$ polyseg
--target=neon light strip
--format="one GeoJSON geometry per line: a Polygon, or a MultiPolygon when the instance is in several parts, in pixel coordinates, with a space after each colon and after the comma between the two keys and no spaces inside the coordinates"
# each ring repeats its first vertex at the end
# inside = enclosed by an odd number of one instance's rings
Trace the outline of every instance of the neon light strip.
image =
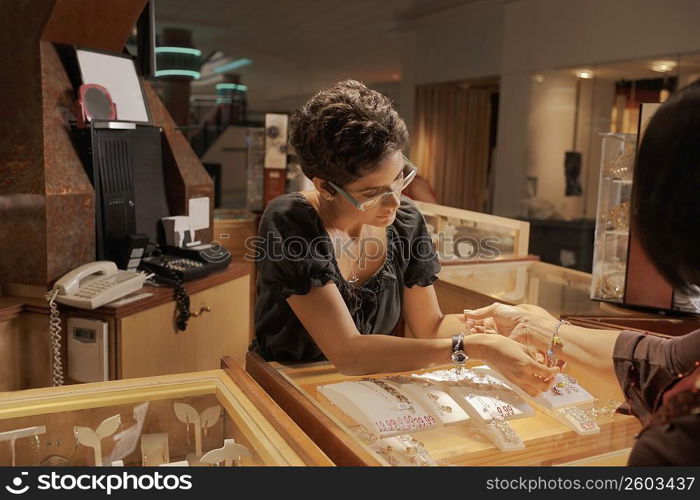
{"type": "Polygon", "coordinates": [[[248,88],[246,85],[230,83],[220,83],[215,86],[216,90],[238,90],[244,92],[248,90],[248,88]]]}
{"type": "Polygon", "coordinates": [[[222,73],[252,64],[252,60],[248,58],[241,58],[220,66],[215,67],[212,72],[218,73],[222,73]]]}
{"type": "Polygon", "coordinates": [[[163,46],[165,47],[155,47],[155,53],[169,53],[186,54],[193,55],[198,57],[202,54],[201,50],[193,48],[181,47],[169,47],[163,46]]]}
{"type": "Polygon", "coordinates": [[[155,74],[156,77],[173,76],[186,76],[191,77],[195,79],[199,79],[201,75],[200,73],[196,71],[177,69],[168,69],[166,70],[157,70],[155,74]]]}

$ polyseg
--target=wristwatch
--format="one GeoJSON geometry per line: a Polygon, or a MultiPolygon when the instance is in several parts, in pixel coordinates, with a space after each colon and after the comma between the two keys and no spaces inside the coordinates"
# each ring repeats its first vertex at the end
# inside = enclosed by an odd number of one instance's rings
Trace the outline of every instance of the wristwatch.
{"type": "Polygon", "coordinates": [[[452,337],[452,353],[451,357],[453,362],[460,368],[468,361],[469,357],[464,350],[464,342],[463,340],[465,335],[462,331],[459,334],[452,337]]]}

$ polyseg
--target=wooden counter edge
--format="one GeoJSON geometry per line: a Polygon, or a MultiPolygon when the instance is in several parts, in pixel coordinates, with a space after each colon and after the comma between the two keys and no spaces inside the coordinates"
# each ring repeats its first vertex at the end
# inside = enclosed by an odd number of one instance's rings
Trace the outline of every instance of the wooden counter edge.
{"type": "MultiPolygon", "coordinates": [[[[59,310],[63,313],[69,310],[73,312],[78,311],[83,315],[97,315],[105,317],[121,318],[168,302],[173,300],[173,287],[153,287],[146,285],[132,295],[150,293],[154,295],[117,307],[103,306],[93,310],[87,310],[67,307],[59,304],[59,310]]],[[[48,302],[42,299],[34,297],[24,297],[9,296],[0,298],[0,321],[11,320],[23,313],[48,314],[49,310],[48,302]]],[[[220,284],[240,278],[250,274],[250,268],[247,264],[233,263],[224,270],[213,273],[200,279],[185,283],[185,288],[190,295],[220,284]]]]}
{"type": "Polygon", "coordinates": [[[314,406],[276,370],[268,365],[257,353],[248,352],[246,358],[246,371],[253,379],[288,415],[338,466],[354,466],[383,465],[367,451],[361,448],[352,438],[324,413],[314,406]]]}
{"type": "Polygon", "coordinates": [[[295,451],[308,465],[317,466],[331,466],[335,465],[331,460],[309,436],[305,434],[271,397],[229,356],[223,356],[221,360],[221,367],[251,401],[253,401],[264,417],[275,425],[276,429],[295,451]]]}

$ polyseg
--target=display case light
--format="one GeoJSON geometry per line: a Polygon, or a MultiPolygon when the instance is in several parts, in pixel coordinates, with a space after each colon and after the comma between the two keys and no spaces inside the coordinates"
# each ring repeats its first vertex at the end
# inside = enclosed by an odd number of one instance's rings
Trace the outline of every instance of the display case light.
{"type": "Polygon", "coordinates": [[[655,61],[651,64],[650,68],[652,71],[664,73],[669,72],[676,68],[678,62],[671,60],[658,60],[660,61],[655,61]]]}

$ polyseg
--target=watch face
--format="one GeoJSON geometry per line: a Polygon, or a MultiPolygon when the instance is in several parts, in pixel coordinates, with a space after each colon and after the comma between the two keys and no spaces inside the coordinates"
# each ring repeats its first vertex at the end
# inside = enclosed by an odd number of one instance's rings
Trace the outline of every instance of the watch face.
{"type": "Polygon", "coordinates": [[[461,364],[465,363],[468,359],[468,357],[465,352],[460,350],[461,351],[456,351],[452,353],[452,360],[454,363],[461,364]]]}

